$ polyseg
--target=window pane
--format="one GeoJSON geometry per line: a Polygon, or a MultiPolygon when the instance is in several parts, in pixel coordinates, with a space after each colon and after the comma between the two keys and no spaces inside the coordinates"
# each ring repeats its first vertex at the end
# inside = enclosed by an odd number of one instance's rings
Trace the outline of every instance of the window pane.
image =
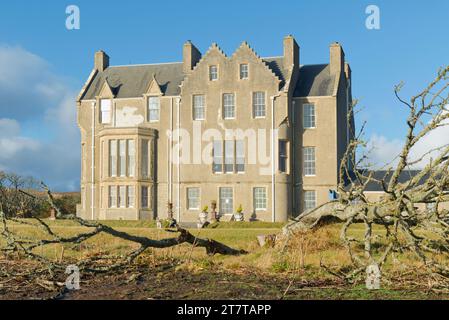
{"type": "Polygon", "coordinates": [[[100,123],[105,124],[107,124],[111,122],[111,100],[107,99],[101,99],[100,102],[100,123]]]}
{"type": "Polygon", "coordinates": [[[141,194],[142,208],[148,208],[148,187],[145,186],[141,188],[141,194]]]}
{"type": "Polygon", "coordinates": [[[225,119],[230,119],[235,118],[235,95],[233,94],[224,94],[223,99],[223,115],[225,119]]]}
{"type": "Polygon", "coordinates": [[[263,92],[254,92],[253,95],[253,111],[254,117],[264,117],[266,116],[265,103],[265,93],[263,92]]]}
{"type": "Polygon", "coordinates": [[[213,172],[216,173],[221,173],[223,170],[223,148],[222,141],[220,140],[218,141],[214,141],[213,150],[213,172]]]}
{"type": "Polygon", "coordinates": [[[126,176],[126,140],[119,140],[119,176],[122,177],[126,176]]]}
{"type": "Polygon", "coordinates": [[[249,75],[249,71],[248,64],[241,64],[240,67],[240,79],[247,79],[249,75]]]}
{"type": "Polygon", "coordinates": [[[127,194],[128,198],[127,203],[129,208],[134,208],[135,204],[135,190],[134,186],[128,186],[127,189],[127,194]]]}
{"type": "Polygon", "coordinates": [[[109,175],[112,177],[116,177],[117,175],[117,140],[110,140],[109,143],[109,175]]]}
{"type": "Polygon", "coordinates": [[[317,204],[316,199],[316,191],[304,191],[304,211],[310,210],[316,208],[317,204]]]}
{"type": "Polygon", "coordinates": [[[236,141],[236,171],[240,173],[244,172],[245,170],[245,143],[243,140],[240,140],[236,141]]]}
{"type": "Polygon", "coordinates": [[[311,176],[316,175],[315,160],[315,147],[305,147],[303,150],[304,173],[304,175],[309,176],[311,176]]]}
{"type": "Polygon", "coordinates": [[[116,208],[117,206],[117,187],[115,186],[109,186],[109,208],[116,208]]]}
{"type": "Polygon", "coordinates": [[[210,66],[209,69],[209,77],[211,81],[219,79],[218,78],[218,67],[216,66],[210,66]]]}
{"type": "Polygon", "coordinates": [[[254,188],[254,206],[255,210],[266,210],[267,200],[266,192],[266,188],[254,188]]]}
{"type": "Polygon", "coordinates": [[[120,209],[121,208],[125,208],[126,206],[126,187],[124,186],[119,186],[119,197],[118,201],[120,209]]]}
{"type": "Polygon", "coordinates": [[[303,119],[304,128],[315,128],[315,106],[312,104],[305,104],[303,108],[303,114],[304,112],[303,119]]]}
{"type": "Polygon", "coordinates": [[[134,177],[135,175],[135,141],[133,140],[128,140],[127,143],[128,143],[127,154],[128,171],[128,175],[131,177],[134,177]]]}
{"type": "Polygon", "coordinates": [[[221,188],[219,189],[220,197],[220,213],[223,214],[232,214],[233,212],[233,189],[231,188],[221,188]]]}
{"type": "Polygon", "coordinates": [[[283,140],[280,140],[279,143],[279,171],[284,173],[287,172],[287,162],[288,154],[287,145],[287,141],[283,140]]]}
{"type": "Polygon", "coordinates": [[[204,95],[194,95],[193,98],[193,119],[196,120],[204,120],[205,118],[205,100],[204,95]]]}
{"type": "Polygon", "coordinates": [[[188,201],[187,206],[189,210],[198,210],[200,206],[199,197],[199,192],[200,194],[199,188],[188,188],[187,191],[187,199],[188,201]]]}
{"type": "Polygon", "coordinates": [[[143,179],[149,178],[149,140],[142,140],[141,153],[142,176],[143,179]]]}
{"type": "Polygon", "coordinates": [[[225,143],[225,173],[233,173],[234,171],[234,141],[232,140],[226,140],[225,143]]]}
{"type": "Polygon", "coordinates": [[[160,113],[160,98],[158,97],[149,97],[148,104],[149,113],[148,111],[149,118],[149,121],[159,121],[160,113]]]}

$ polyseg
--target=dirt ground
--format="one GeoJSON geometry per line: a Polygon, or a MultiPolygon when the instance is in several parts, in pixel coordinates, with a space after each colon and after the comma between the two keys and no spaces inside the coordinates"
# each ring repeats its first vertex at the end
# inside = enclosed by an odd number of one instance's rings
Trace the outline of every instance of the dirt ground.
{"type": "Polygon", "coordinates": [[[213,300],[217,299],[248,300],[260,299],[264,300],[293,299],[301,300],[310,299],[449,299],[447,294],[428,292],[422,288],[407,289],[401,288],[369,291],[360,286],[348,286],[338,280],[327,279],[307,280],[287,275],[280,275],[256,272],[245,269],[241,269],[232,271],[215,268],[192,271],[185,268],[176,267],[172,262],[161,263],[155,266],[141,265],[103,274],[81,273],[80,289],[75,291],[66,290],[64,284],[66,276],[63,272],[50,274],[48,270],[33,262],[0,260],[0,300],[44,300],[48,299],[75,300],[168,300],[176,299],[187,300],[213,300]]]}

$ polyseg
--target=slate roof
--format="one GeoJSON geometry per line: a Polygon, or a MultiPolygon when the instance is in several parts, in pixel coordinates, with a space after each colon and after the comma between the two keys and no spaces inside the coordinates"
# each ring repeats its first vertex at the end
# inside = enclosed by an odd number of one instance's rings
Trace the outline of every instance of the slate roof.
{"type": "MultiPolygon", "coordinates": [[[[81,100],[91,100],[98,96],[106,78],[117,98],[126,98],[141,97],[146,91],[154,75],[161,87],[162,92],[168,96],[180,95],[180,85],[184,79],[183,66],[180,61],[179,63],[174,63],[119,66],[111,66],[104,71],[97,73],[88,87],[81,100]]],[[[328,65],[306,65],[300,67],[300,72],[299,79],[294,94],[295,97],[315,96],[329,96],[333,94],[334,77],[331,78],[328,65]]],[[[284,84],[287,76],[287,71],[283,69],[283,57],[261,58],[284,84]]]]}
{"type": "MultiPolygon", "coordinates": [[[[384,180],[387,185],[391,179],[394,172],[391,172],[379,170],[374,172],[372,177],[376,180],[384,180]]],[[[417,170],[404,170],[399,177],[399,183],[405,183],[411,179],[415,176],[421,171],[417,170]]],[[[371,192],[382,192],[384,191],[381,184],[375,181],[371,180],[366,187],[364,191],[371,192]]],[[[374,171],[360,170],[366,176],[367,176],[374,171]]],[[[425,177],[422,179],[424,180],[427,178],[425,177]]],[[[352,177],[353,180],[356,177],[352,177]]]]}

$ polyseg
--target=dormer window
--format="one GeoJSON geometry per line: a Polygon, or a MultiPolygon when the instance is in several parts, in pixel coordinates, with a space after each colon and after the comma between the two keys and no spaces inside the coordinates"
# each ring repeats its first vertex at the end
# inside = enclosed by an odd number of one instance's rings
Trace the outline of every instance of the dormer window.
{"type": "Polygon", "coordinates": [[[218,80],[218,67],[217,65],[213,65],[209,67],[209,77],[210,81],[213,81],[218,80]]]}
{"type": "Polygon", "coordinates": [[[111,100],[109,99],[101,99],[100,102],[100,123],[103,124],[110,124],[111,122],[111,100]]]}
{"type": "Polygon", "coordinates": [[[249,77],[249,65],[247,64],[240,64],[240,78],[241,80],[248,79],[249,77]]]}
{"type": "Polygon", "coordinates": [[[159,121],[160,117],[160,98],[158,97],[153,96],[148,98],[148,120],[151,122],[155,122],[159,121]]]}

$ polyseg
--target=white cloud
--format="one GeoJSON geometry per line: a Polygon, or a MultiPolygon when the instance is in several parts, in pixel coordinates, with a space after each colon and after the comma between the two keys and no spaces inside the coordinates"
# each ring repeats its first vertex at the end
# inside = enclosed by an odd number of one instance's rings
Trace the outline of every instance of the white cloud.
{"type": "Polygon", "coordinates": [[[52,71],[50,64],[38,56],[19,47],[0,45],[0,117],[0,170],[10,171],[25,175],[31,175],[46,182],[55,190],[78,190],[80,170],[79,134],[76,123],[76,107],[75,103],[76,89],[71,88],[66,79],[52,71]],[[53,132],[55,136],[50,136],[42,131],[53,132]],[[30,128],[37,128],[35,136],[30,128]]]}
{"type": "MultiPolygon", "coordinates": [[[[429,153],[429,152],[434,149],[443,147],[449,144],[449,121],[446,121],[444,126],[438,128],[430,132],[419,141],[417,143],[410,151],[409,161],[412,162],[420,159],[423,157],[422,161],[412,166],[413,169],[418,169],[422,168],[429,162],[432,157],[435,158],[440,152],[436,151],[429,153]],[[423,156],[428,153],[428,155],[423,156]]],[[[366,148],[373,151],[369,155],[369,161],[375,168],[381,168],[386,165],[389,166],[395,166],[398,162],[398,157],[403,147],[405,139],[404,140],[396,139],[389,139],[382,135],[373,134],[369,140],[366,148]]]]}

